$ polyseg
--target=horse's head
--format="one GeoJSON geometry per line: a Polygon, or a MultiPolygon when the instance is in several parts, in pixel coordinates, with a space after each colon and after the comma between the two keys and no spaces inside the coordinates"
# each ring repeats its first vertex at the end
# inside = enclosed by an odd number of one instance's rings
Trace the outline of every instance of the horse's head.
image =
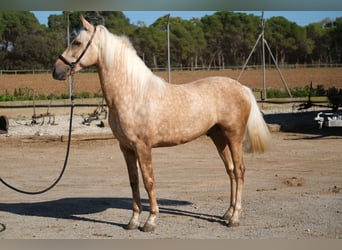
{"type": "Polygon", "coordinates": [[[82,29],[76,37],[70,44],[68,48],[61,54],[55,63],[53,70],[53,78],[57,80],[65,80],[67,76],[82,69],[97,64],[98,54],[97,47],[94,43],[94,37],[97,29],[88,22],[81,16],[81,21],[83,25],[84,29],[82,29]]]}

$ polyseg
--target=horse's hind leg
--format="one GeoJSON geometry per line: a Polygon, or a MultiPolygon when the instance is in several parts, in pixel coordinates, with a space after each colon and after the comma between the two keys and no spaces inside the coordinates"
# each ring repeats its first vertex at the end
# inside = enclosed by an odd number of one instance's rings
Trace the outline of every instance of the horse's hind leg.
{"type": "Polygon", "coordinates": [[[139,227],[139,216],[142,210],[141,205],[139,186],[139,178],[138,173],[137,158],[135,153],[133,150],[125,148],[124,146],[120,145],[121,150],[123,153],[126,163],[128,171],[131,189],[132,189],[133,203],[133,214],[130,220],[130,221],[126,227],[126,229],[138,229],[139,227]]]}
{"type": "Polygon", "coordinates": [[[148,195],[150,204],[150,214],[147,220],[142,228],[142,231],[147,232],[153,231],[156,225],[155,222],[159,212],[159,208],[158,206],[154,189],[154,178],[152,164],[152,156],[151,147],[141,142],[136,144],[136,150],[144,183],[144,185],[148,195]]]}
{"type": "Polygon", "coordinates": [[[216,126],[212,128],[212,129],[208,131],[207,135],[211,138],[215,145],[222,160],[223,161],[226,168],[227,173],[230,179],[230,184],[231,188],[230,189],[231,193],[230,198],[230,205],[227,210],[223,217],[224,219],[229,221],[232,216],[233,216],[235,204],[236,204],[236,180],[234,170],[234,165],[232,159],[231,154],[226,137],[226,136],[222,130],[219,126],[216,126]]]}
{"type": "Polygon", "coordinates": [[[245,168],[243,160],[243,149],[242,145],[244,134],[241,128],[234,131],[230,131],[228,137],[228,132],[226,132],[226,136],[230,150],[234,168],[233,173],[234,171],[234,175],[236,186],[236,194],[233,214],[232,215],[229,221],[229,226],[237,226],[240,224],[239,219],[240,214],[242,210],[242,191],[244,182],[244,178],[245,168]]]}

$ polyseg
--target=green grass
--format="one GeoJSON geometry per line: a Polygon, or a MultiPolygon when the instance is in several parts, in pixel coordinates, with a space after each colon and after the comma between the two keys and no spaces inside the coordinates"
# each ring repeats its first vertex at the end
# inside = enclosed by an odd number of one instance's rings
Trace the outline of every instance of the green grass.
{"type": "MultiPolygon", "coordinates": [[[[35,94],[32,89],[26,88],[19,88],[14,90],[12,94],[6,90],[2,95],[0,92],[0,102],[20,101],[41,100],[51,100],[68,99],[70,95],[66,94],[61,94],[57,95],[52,93],[48,95],[40,94],[35,94]]],[[[323,86],[317,84],[317,87],[311,90],[311,94],[312,100],[317,100],[327,101],[327,94],[329,97],[329,93],[334,92],[336,96],[340,94],[334,86],[326,90],[323,86]]],[[[303,87],[296,87],[290,89],[293,97],[297,99],[307,100],[310,93],[310,86],[303,87]]],[[[281,99],[290,97],[288,93],[285,89],[267,89],[267,99],[281,99]]],[[[92,93],[85,91],[74,94],[75,98],[79,99],[98,98],[102,98],[102,93],[92,93]]],[[[261,99],[261,89],[254,89],[254,94],[257,99],[261,99]]],[[[338,90],[341,92],[342,90],[338,90]]]]}
{"type": "MultiPolygon", "coordinates": [[[[16,101],[20,101],[41,100],[52,100],[67,99],[69,98],[69,94],[65,94],[65,93],[57,95],[52,93],[48,95],[40,94],[34,94],[32,90],[27,88],[17,88],[19,89],[15,89],[13,93],[11,94],[6,90],[4,94],[0,94],[0,102],[16,101]]],[[[99,93],[94,94],[85,91],[78,93],[74,93],[75,98],[81,99],[96,98],[101,98],[103,94],[99,93]]]]}

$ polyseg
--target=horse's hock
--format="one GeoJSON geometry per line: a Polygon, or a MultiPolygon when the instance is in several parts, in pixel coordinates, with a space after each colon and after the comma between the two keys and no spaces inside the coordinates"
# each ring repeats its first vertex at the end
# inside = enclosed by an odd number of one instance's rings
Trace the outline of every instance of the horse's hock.
{"type": "Polygon", "coordinates": [[[8,132],[9,124],[8,118],[5,116],[0,116],[0,134],[6,134],[8,132]]]}

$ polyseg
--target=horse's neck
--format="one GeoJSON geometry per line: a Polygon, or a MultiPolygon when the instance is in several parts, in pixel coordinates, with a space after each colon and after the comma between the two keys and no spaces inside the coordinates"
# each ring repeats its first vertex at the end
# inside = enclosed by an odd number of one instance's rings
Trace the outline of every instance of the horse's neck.
{"type": "Polygon", "coordinates": [[[119,105],[123,98],[127,98],[127,96],[125,97],[124,93],[129,92],[130,92],[129,86],[127,86],[125,82],[121,81],[122,77],[122,76],[119,75],[123,73],[119,73],[114,75],[113,73],[103,69],[99,69],[99,75],[102,91],[107,104],[110,107],[114,107],[119,105]]]}
{"type": "Polygon", "coordinates": [[[108,69],[105,67],[99,67],[98,70],[101,83],[101,87],[108,106],[118,109],[123,108],[128,109],[134,106],[139,105],[139,100],[141,100],[141,95],[142,88],[139,88],[139,84],[141,84],[136,81],[146,81],[147,76],[153,78],[153,74],[147,67],[143,68],[139,67],[139,71],[134,69],[135,65],[133,63],[132,68],[133,69],[117,68],[114,70],[108,69]],[[134,76],[137,71],[142,75],[146,75],[146,78],[142,78],[140,79],[134,76]]]}

